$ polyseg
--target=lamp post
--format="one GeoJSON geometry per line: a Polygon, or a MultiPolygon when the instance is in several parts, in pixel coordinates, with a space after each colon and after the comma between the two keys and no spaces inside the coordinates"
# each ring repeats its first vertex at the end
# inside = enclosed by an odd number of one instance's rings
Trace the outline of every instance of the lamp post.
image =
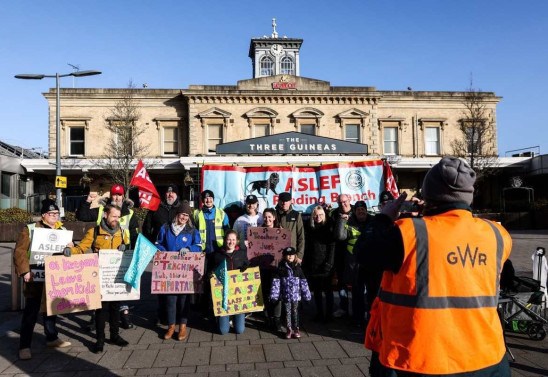
{"type": "MultiPolygon", "coordinates": [[[[15,78],[20,79],[40,80],[44,78],[55,78],[56,82],[56,176],[61,176],[60,145],[60,78],[69,76],[78,77],[97,75],[103,73],[95,70],[87,70],[85,71],[79,71],[66,74],[62,74],[56,73],[55,75],[35,74],[21,74],[15,75],[15,78]]],[[[62,207],[61,188],[56,188],[56,203],[60,209],[62,207]]]]}

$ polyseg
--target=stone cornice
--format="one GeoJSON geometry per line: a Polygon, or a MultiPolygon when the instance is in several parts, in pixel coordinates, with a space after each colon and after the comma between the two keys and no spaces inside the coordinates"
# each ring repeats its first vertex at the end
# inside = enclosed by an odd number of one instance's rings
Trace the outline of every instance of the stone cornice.
{"type": "Polygon", "coordinates": [[[317,105],[375,105],[380,101],[378,97],[351,95],[323,95],[291,94],[293,95],[270,93],[268,95],[262,94],[254,94],[238,95],[216,94],[212,93],[206,94],[190,94],[186,93],[185,96],[188,100],[189,104],[245,104],[268,105],[273,106],[279,104],[317,105]]]}

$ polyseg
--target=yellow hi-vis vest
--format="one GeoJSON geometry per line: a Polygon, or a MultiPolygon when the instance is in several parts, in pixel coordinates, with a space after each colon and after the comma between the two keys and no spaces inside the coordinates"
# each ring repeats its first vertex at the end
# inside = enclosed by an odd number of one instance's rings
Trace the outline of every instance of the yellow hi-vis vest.
{"type": "Polygon", "coordinates": [[[361,231],[356,227],[345,225],[347,229],[348,233],[347,244],[347,251],[349,254],[353,254],[353,250],[356,243],[361,233],[361,231]]]}
{"type": "MultiPolygon", "coordinates": [[[[225,212],[222,209],[215,207],[215,240],[219,248],[223,246],[224,239],[224,235],[223,222],[225,216],[225,212]]],[[[205,250],[206,244],[206,221],[202,210],[196,212],[195,221],[198,225],[199,230],[202,244],[202,250],[205,250]]]]}

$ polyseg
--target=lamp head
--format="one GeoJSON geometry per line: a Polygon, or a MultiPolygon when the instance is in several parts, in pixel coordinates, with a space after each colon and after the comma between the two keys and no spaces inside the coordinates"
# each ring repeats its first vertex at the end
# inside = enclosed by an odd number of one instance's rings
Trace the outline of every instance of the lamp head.
{"type": "Polygon", "coordinates": [[[16,77],[14,78],[21,79],[29,79],[40,80],[44,78],[46,76],[43,74],[19,74],[14,76],[16,77]]]}

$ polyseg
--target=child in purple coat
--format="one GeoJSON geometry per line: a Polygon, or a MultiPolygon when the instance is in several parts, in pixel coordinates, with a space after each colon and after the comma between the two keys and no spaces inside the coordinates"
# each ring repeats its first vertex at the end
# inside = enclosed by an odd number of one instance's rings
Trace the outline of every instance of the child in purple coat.
{"type": "Polygon", "coordinates": [[[307,301],[311,300],[311,293],[309,289],[308,283],[300,265],[296,261],[297,250],[292,247],[288,247],[283,250],[283,258],[273,276],[270,298],[271,301],[282,301],[286,316],[287,326],[286,338],[300,338],[298,311],[299,302],[303,299],[307,301]]]}

